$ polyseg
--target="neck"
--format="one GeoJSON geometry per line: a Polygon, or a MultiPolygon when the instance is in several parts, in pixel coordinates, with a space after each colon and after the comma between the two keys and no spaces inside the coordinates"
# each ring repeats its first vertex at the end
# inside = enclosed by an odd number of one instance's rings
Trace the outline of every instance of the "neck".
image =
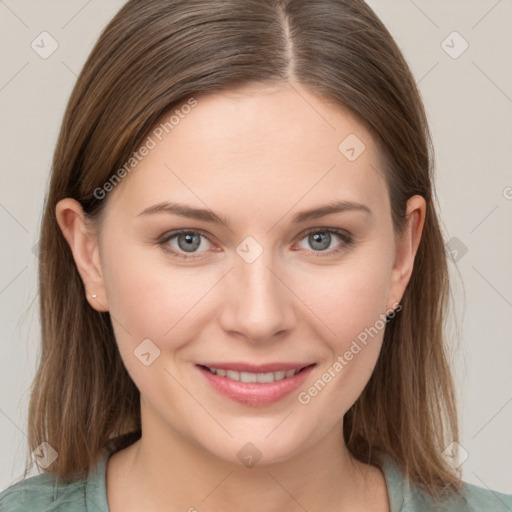
{"type": "MultiPolygon", "coordinates": [[[[237,460],[221,459],[207,451],[167,425],[157,421],[143,422],[141,439],[127,448],[113,455],[107,464],[107,495],[111,512],[143,510],[154,512],[177,510],[196,512],[223,510],[227,508],[249,512],[296,510],[350,511],[375,509],[375,499],[387,502],[387,493],[383,476],[377,468],[366,466],[353,458],[343,442],[342,420],[317,443],[299,450],[286,459],[268,464],[257,463],[252,466],[237,460]]],[[[246,447],[246,453],[250,455],[251,449],[246,447]]]]}

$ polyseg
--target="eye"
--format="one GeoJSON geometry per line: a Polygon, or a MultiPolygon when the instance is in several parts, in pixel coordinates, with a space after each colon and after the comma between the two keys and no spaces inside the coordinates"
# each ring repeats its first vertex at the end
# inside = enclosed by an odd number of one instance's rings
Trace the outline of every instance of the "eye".
{"type": "Polygon", "coordinates": [[[190,259],[195,257],[194,254],[203,252],[205,251],[198,251],[199,248],[204,248],[205,244],[208,251],[208,245],[212,244],[209,238],[203,233],[197,230],[181,230],[179,231],[166,234],[158,243],[166,250],[179,257],[190,259]],[[176,242],[174,244],[170,242],[176,242]],[[203,242],[204,239],[206,243],[203,242]]]}
{"type": "MultiPolygon", "coordinates": [[[[158,242],[165,250],[180,258],[188,259],[201,258],[201,253],[210,251],[213,244],[208,236],[200,230],[184,230],[186,229],[165,234],[158,242]]],[[[316,257],[325,257],[336,254],[353,245],[354,241],[351,235],[347,232],[343,230],[335,228],[313,228],[299,235],[297,240],[301,241],[307,238],[307,242],[312,249],[312,255],[316,257]],[[332,244],[336,237],[342,241],[333,249],[332,244]]]]}
{"type": "Polygon", "coordinates": [[[313,252],[315,257],[332,255],[341,252],[343,249],[353,245],[353,239],[351,235],[344,230],[333,228],[313,228],[302,234],[300,240],[306,239],[309,246],[313,248],[313,252]],[[331,246],[334,240],[333,235],[342,240],[342,243],[337,245],[333,250],[331,246]]]}

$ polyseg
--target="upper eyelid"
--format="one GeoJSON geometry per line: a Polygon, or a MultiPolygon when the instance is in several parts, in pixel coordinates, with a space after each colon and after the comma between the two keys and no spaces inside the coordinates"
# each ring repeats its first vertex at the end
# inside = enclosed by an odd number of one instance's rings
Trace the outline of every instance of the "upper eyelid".
{"type": "Polygon", "coordinates": [[[184,228],[176,230],[172,230],[163,234],[159,239],[165,241],[175,237],[181,234],[188,233],[195,233],[199,234],[208,240],[212,243],[214,243],[212,239],[213,237],[204,231],[200,229],[190,228],[184,228]]]}
{"type": "MultiPolygon", "coordinates": [[[[183,233],[198,233],[209,239],[215,238],[207,232],[199,228],[178,228],[180,229],[170,230],[164,233],[160,238],[167,238],[183,233]]],[[[352,234],[347,229],[335,227],[322,226],[318,227],[314,227],[306,228],[299,233],[295,238],[302,236],[311,232],[318,231],[340,231],[345,232],[348,234],[352,234]]]]}
{"type": "Polygon", "coordinates": [[[306,236],[308,234],[312,232],[323,232],[321,231],[329,232],[340,235],[345,233],[348,237],[353,235],[347,230],[343,228],[326,227],[322,227],[318,228],[314,227],[312,228],[307,228],[297,235],[297,238],[306,236]]]}

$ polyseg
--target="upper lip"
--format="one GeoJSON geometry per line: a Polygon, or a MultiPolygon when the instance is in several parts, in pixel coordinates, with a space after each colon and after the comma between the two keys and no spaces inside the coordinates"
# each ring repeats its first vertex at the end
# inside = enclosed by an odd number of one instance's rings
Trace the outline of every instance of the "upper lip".
{"type": "Polygon", "coordinates": [[[258,365],[240,362],[202,362],[197,364],[201,366],[206,366],[210,368],[230,370],[239,372],[260,373],[268,373],[280,371],[299,370],[316,363],[277,362],[258,365]]]}

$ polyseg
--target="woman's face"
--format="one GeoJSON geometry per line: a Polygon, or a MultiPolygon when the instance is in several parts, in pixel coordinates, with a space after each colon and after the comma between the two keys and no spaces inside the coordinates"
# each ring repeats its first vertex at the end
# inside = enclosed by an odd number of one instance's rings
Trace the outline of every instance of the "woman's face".
{"type": "MultiPolygon", "coordinates": [[[[339,427],[344,414],[358,398],[373,372],[382,344],[386,314],[397,306],[409,278],[418,241],[409,229],[403,239],[394,239],[388,195],[377,147],[367,131],[344,111],[296,85],[272,88],[254,87],[196,97],[197,105],[180,111],[179,123],[152,131],[148,154],[105,198],[108,204],[98,237],[98,279],[82,271],[92,306],[110,312],[121,356],[142,397],[143,435],[176,433],[215,456],[240,464],[247,455],[261,457],[260,464],[281,461],[308,448],[339,427]],[[214,375],[197,365],[205,364],[226,369],[227,364],[274,365],[274,370],[313,365],[304,373],[274,384],[233,383],[241,374],[214,375]],[[363,206],[309,213],[346,202],[363,206]]],[[[261,378],[279,380],[283,373],[261,378]]]]}

